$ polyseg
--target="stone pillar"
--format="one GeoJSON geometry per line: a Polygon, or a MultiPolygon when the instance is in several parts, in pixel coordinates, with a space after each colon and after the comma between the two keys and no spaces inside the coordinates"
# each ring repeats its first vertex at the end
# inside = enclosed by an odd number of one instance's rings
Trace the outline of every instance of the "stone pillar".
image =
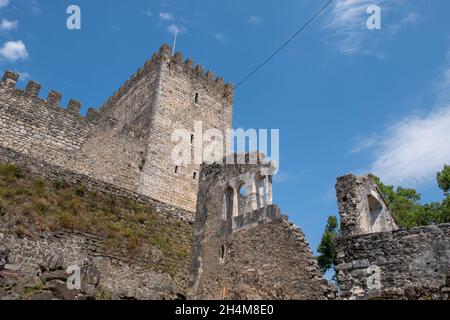
{"type": "Polygon", "coordinates": [[[250,185],[247,187],[246,185],[248,197],[247,198],[247,212],[252,212],[258,209],[258,201],[257,196],[258,198],[256,183],[255,178],[254,176],[252,180],[251,178],[250,185]]]}
{"type": "Polygon", "coordinates": [[[258,177],[257,184],[257,194],[258,208],[262,208],[265,206],[264,199],[264,187],[263,182],[264,184],[264,178],[260,177],[258,177]]]}
{"type": "Polygon", "coordinates": [[[273,197],[272,180],[273,176],[266,176],[266,206],[269,206],[273,204],[273,197]]]}
{"type": "Polygon", "coordinates": [[[239,214],[239,195],[237,190],[235,189],[237,188],[233,186],[233,212],[232,216],[235,217],[237,217],[239,214]]]}

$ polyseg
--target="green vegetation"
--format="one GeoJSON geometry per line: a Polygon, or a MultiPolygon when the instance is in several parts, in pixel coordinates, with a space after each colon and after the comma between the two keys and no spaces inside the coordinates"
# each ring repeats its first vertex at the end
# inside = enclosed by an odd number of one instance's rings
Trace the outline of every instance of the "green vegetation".
{"type": "MultiPolygon", "coordinates": [[[[420,204],[421,196],[416,190],[384,185],[378,177],[372,175],[371,178],[378,186],[384,197],[399,227],[404,228],[409,228],[434,224],[450,223],[450,166],[446,165],[442,171],[437,174],[437,183],[444,193],[444,200],[441,202],[434,202],[427,204],[420,204]]],[[[340,233],[336,217],[330,217],[318,249],[320,255],[318,258],[319,265],[324,273],[333,268],[336,264],[336,254],[334,248],[334,239],[340,233]]]]}
{"type": "Polygon", "coordinates": [[[46,181],[41,178],[36,178],[23,171],[18,167],[10,164],[0,164],[0,219],[12,226],[19,237],[31,237],[43,231],[74,230],[105,236],[105,250],[116,250],[128,252],[131,260],[141,252],[147,252],[155,247],[159,249],[164,258],[159,262],[149,267],[166,272],[172,273],[189,264],[190,247],[192,236],[192,227],[180,221],[153,213],[151,208],[127,199],[117,199],[112,196],[90,191],[81,185],[73,187],[59,181],[46,181]]]}
{"type": "Polygon", "coordinates": [[[330,216],[328,219],[324,234],[323,234],[321,242],[317,251],[321,254],[318,258],[319,267],[320,267],[323,273],[324,273],[331,268],[336,265],[336,260],[335,244],[334,246],[336,236],[340,235],[340,229],[338,225],[338,219],[334,216],[330,216]]]}

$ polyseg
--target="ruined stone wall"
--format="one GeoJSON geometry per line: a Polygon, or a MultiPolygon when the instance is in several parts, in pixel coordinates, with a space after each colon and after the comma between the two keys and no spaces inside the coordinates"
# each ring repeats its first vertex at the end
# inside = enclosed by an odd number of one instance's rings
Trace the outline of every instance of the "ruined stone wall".
{"type": "Polygon", "coordinates": [[[338,238],[336,248],[338,264],[337,269],[337,278],[341,292],[342,298],[357,299],[449,299],[450,283],[450,225],[433,226],[403,230],[399,230],[380,191],[369,175],[360,177],[349,174],[338,179],[336,189],[341,219],[342,237],[338,238]]]}
{"type": "Polygon", "coordinates": [[[397,225],[384,199],[383,195],[376,184],[369,176],[357,177],[350,174],[337,178],[336,191],[341,221],[341,227],[343,235],[357,235],[380,232],[391,231],[398,229],[397,225]]]}
{"type": "Polygon", "coordinates": [[[220,165],[204,166],[201,174],[196,217],[190,283],[190,298],[197,299],[326,299],[334,294],[323,278],[302,232],[282,217],[279,208],[274,205],[267,205],[252,212],[241,212],[235,216],[231,215],[232,204],[227,205],[226,196],[229,183],[243,174],[250,172],[262,165],[220,165]]]}
{"type": "Polygon", "coordinates": [[[390,299],[448,299],[450,292],[450,225],[433,226],[355,236],[343,237],[338,240],[336,249],[338,258],[337,277],[343,298],[360,299],[375,299],[379,298],[390,299]]]}

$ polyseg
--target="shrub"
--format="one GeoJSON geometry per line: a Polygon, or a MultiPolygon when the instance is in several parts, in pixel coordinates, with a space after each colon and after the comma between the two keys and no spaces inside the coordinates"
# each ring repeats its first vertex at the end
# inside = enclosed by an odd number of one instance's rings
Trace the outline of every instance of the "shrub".
{"type": "Polygon", "coordinates": [[[13,164],[7,163],[5,164],[0,164],[0,175],[4,177],[18,178],[22,177],[22,170],[17,166],[13,164]]]}

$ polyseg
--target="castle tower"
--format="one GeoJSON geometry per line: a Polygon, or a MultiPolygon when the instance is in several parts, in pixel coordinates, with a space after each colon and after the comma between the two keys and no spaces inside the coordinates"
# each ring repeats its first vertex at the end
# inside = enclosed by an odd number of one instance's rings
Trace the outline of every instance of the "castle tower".
{"type": "Polygon", "coordinates": [[[384,199],[382,194],[376,184],[371,180],[369,176],[357,177],[351,174],[338,178],[336,189],[339,208],[341,220],[342,232],[344,236],[350,236],[391,231],[399,229],[384,199]]]}
{"type": "Polygon", "coordinates": [[[197,208],[190,280],[190,298],[197,299],[324,299],[331,292],[322,275],[302,232],[294,225],[281,215],[280,209],[272,203],[272,176],[276,170],[273,163],[264,161],[262,157],[256,164],[250,164],[251,155],[247,153],[245,164],[224,165],[216,164],[203,167],[201,173],[197,208]]]}
{"type": "MultiPolygon", "coordinates": [[[[180,165],[175,163],[172,158],[173,147],[177,144],[171,141],[175,129],[187,129],[192,135],[192,145],[197,142],[194,139],[194,121],[202,121],[203,132],[212,128],[220,130],[225,137],[226,130],[232,127],[233,89],[232,84],[224,84],[222,77],[214,78],[212,71],[205,72],[201,65],[194,66],[193,60],[183,61],[182,54],[178,53],[172,56],[169,45],[163,45],[158,52],[100,108],[98,130],[85,145],[75,164],[81,170],[89,169],[86,173],[122,186],[172,206],[195,212],[200,164],[180,165]],[[88,163],[93,158],[101,158],[94,167],[88,163]]],[[[202,139],[202,136],[195,136],[195,139],[202,139]]]]}

